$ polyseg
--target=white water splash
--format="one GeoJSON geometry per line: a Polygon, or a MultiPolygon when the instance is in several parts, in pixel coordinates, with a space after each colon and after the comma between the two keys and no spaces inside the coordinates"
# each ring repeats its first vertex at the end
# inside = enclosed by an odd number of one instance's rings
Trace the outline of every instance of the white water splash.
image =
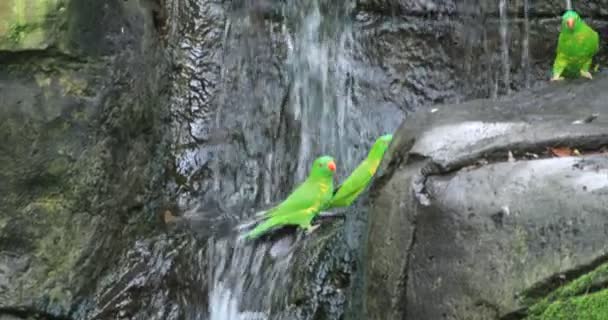
{"type": "Polygon", "coordinates": [[[236,241],[231,238],[218,239],[210,238],[208,242],[208,256],[210,285],[209,290],[209,320],[267,320],[269,317],[274,291],[285,287],[290,263],[292,256],[291,248],[292,242],[290,236],[271,244],[265,244],[255,245],[251,242],[238,240],[236,241]],[[255,310],[247,310],[246,306],[255,306],[255,310]],[[272,265],[267,264],[270,258],[272,265]]]}

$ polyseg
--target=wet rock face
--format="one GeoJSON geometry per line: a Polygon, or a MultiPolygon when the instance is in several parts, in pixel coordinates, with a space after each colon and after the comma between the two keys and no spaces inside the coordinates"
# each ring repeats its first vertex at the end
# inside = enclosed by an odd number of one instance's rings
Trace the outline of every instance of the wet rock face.
{"type": "Polygon", "coordinates": [[[102,272],[112,268],[108,263],[118,260],[135,231],[149,228],[142,207],[156,206],[148,186],[160,172],[155,163],[160,138],[158,125],[162,115],[160,91],[163,85],[161,81],[165,63],[159,54],[151,14],[146,3],[116,1],[85,3],[78,1],[3,1],[0,7],[2,26],[0,30],[0,95],[2,103],[0,107],[0,234],[0,318],[6,313],[16,316],[70,317],[76,308],[89,308],[80,302],[87,300],[102,272]],[[130,226],[131,232],[123,232],[130,221],[137,221],[137,226],[130,226]]]}
{"type": "MultiPolygon", "coordinates": [[[[367,63],[382,69],[385,77],[376,88],[386,98],[411,108],[424,104],[460,101],[482,97],[493,97],[517,90],[541,84],[550,77],[551,66],[553,62],[559,29],[559,17],[563,10],[564,1],[504,1],[505,5],[501,16],[500,1],[407,1],[391,0],[379,1],[359,1],[356,18],[361,27],[358,33],[366,52],[367,63]]],[[[598,8],[600,1],[574,3],[585,21],[602,34],[606,34],[607,20],[598,8]]],[[[608,56],[603,51],[596,60],[604,65],[608,56]]]]}
{"type": "MultiPolygon", "coordinates": [[[[346,173],[354,167],[377,135],[396,128],[406,112],[425,105],[496,96],[529,86],[542,85],[550,75],[559,25],[560,6],[550,1],[533,1],[527,7],[524,0],[508,4],[501,21],[498,1],[345,1],[339,5],[329,1],[234,1],[226,5],[212,1],[191,0],[166,2],[167,11],[175,15],[167,29],[174,40],[171,52],[177,71],[173,76],[174,87],[173,113],[175,142],[174,182],[170,186],[182,210],[200,218],[200,212],[207,212],[205,219],[213,219],[217,210],[229,217],[248,208],[266,205],[285,196],[293,185],[304,177],[310,162],[317,154],[332,153],[346,173]]],[[[581,4],[581,12],[594,27],[601,28],[606,24],[589,3],[581,4]]],[[[606,61],[603,51],[597,61],[606,61]]]]}
{"type": "Polygon", "coordinates": [[[386,157],[384,174],[375,185],[371,201],[369,234],[365,278],[367,315],[372,319],[523,319],[529,306],[535,301],[551,297],[550,292],[562,283],[570,281],[606,262],[604,237],[607,231],[606,202],[608,163],[604,154],[593,154],[608,143],[606,119],[599,117],[590,123],[572,124],[593,114],[608,112],[605,103],[608,78],[604,75],[592,82],[577,82],[552,86],[499,101],[479,100],[459,105],[440,105],[435,112],[423,111],[416,113],[401,126],[386,157]],[[551,158],[546,155],[546,148],[562,145],[579,148],[584,154],[577,157],[551,158]],[[510,151],[515,160],[508,160],[510,151]]]}

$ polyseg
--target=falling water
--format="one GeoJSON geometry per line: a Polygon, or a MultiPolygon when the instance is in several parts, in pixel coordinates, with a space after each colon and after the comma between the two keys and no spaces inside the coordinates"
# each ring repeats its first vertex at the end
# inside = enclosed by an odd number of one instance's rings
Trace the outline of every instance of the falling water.
{"type": "Polygon", "coordinates": [[[273,244],[262,244],[258,246],[247,244],[227,238],[223,239],[211,238],[208,243],[209,278],[210,282],[209,295],[210,320],[264,320],[269,319],[269,312],[272,306],[275,289],[281,289],[284,285],[292,255],[289,249],[290,239],[286,238],[273,244]]]}
{"type": "Polygon", "coordinates": [[[351,34],[348,24],[343,21],[342,13],[348,1],[341,3],[330,1],[310,1],[294,0],[287,10],[287,15],[302,22],[295,25],[293,32],[297,41],[289,37],[288,41],[294,45],[289,47],[287,64],[292,78],[294,88],[292,97],[294,112],[301,125],[301,138],[296,176],[297,180],[302,180],[306,175],[313,158],[321,154],[339,154],[343,149],[338,139],[343,135],[346,109],[348,105],[349,97],[345,97],[341,89],[346,85],[346,78],[350,68],[346,47],[350,41],[351,34]],[[327,18],[322,12],[321,6],[332,9],[336,16],[327,18]]]}
{"type": "Polygon", "coordinates": [[[521,68],[523,72],[524,78],[524,84],[525,88],[530,88],[530,69],[529,46],[530,25],[529,18],[529,0],[523,0],[524,19],[523,23],[524,27],[522,43],[522,49],[521,68]]]}
{"type": "Polygon", "coordinates": [[[500,27],[501,49],[501,58],[502,68],[503,84],[505,87],[505,93],[508,94],[510,93],[510,68],[509,51],[508,30],[509,26],[507,0],[500,0],[499,5],[500,27]]]}
{"type": "MultiPolygon", "coordinates": [[[[342,167],[351,170],[362,157],[349,157],[349,142],[340,139],[345,133],[345,128],[351,103],[350,90],[346,90],[350,71],[348,47],[352,39],[346,13],[346,5],[330,0],[290,0],[283,7],[284,23],[281,30],[287,50],[286,64],[292,86],[288,107],[300,127],[300,140],[296,167],[295,182],[302,181],[308,173],[312,160],[320,154],[345,155],[340,158],[342,167]]],[[[291,235],[268,243],[254,244],[234,239],[235,234],[211,239],[208,244],[210,320],[270,320],[270,310],[287,304],[285,292],[289,282],[289,270],[293,248],[297,246],[291,235]]],[[[266,155],[266,172],[272,173],[273,153],[266,155]]],[[[274,199],[270,188],[264,188],[263,201],[267,203],[274,199]]],[[[264,184],[270,184],[274,181],[264,174],[264,184]]],[[[276,311],[271,316],[277,318],[276,311]]]]}

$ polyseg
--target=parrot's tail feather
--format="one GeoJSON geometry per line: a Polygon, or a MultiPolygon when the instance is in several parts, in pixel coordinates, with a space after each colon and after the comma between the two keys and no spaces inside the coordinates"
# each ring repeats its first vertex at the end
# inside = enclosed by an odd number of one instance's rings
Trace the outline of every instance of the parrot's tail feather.
{"type": "Polygon", "coordinates": [[[242,223],[238,225],[234,228],[234,230],[239,231],[250,229],[260,221],[258,220],[252,220],[254,221],[250,221],[242,223]]]}
{"type": "Polygon", "coordinates": [[[282,223],[282,219],[270,219],[260,224],[255,228],[248,233],[247,232],[246,238],[250,240],[257,238],[282,223]]]}
{"type": "Polygon", "coordinates": [[[236,242],[241,242],[245,240],[247,240],[247,236],[244,234],[239,234],[236,239],[238,241],[236,242]]]}
{"type": "Polygon", "coordinates": [[[256,217],[260,217],[265,216],[268,211],[267,210],[263,210],[263,211],[256,212],[254,216],[256,217]]]}
{"type": "Polygon", "coordinates": [[[234,228],[234,230],[239,231],[250,229],[255,225],[257,224],[265,218],[264,213],[268,212],[266,211],[260,211],[255,214],[253,218],[248,221],[241,223],[234,228]]]}

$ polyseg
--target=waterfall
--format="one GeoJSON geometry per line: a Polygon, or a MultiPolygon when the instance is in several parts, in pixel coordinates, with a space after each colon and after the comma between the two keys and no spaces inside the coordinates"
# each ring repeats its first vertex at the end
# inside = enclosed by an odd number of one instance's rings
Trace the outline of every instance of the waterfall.
{"type": "Polygon", "coordinates": [[[291,243],[289,237],[272,244],[263,244],[256,246],[229,239],[218,239],[212,238],[208,240],[209,283],[209,302],[210,320],[265,320],[270,318],[269,313],[272,307],[275,289],[284,289],[292,255],[288,250],[291,243]]]}
{"type": "Polygon", "coordinates": [[[510,93],[510,67],[508,30],[509,26],[507,0],[500,0],[499,5],[500,27],[501,49],[502,76],[503,84],[505,87],[505,93],[508,94],[510,93]]]}
{"type": "Polygon", "coordinates": [[[530,61],[529,48],[530,28],[529,13],[530,7],[529,0],[523,0],[524,21],[523,22],[524,26],[523,30],[522,49],[521,67],[523,74],[524,80],[524,84],[525,88],[530,88],[530,81],[531,83],[530,74],[530,61]]]}
{"type": "MultiPolygon", "coordinates": [[[[351,71],[348,48],[352,38],[347,12],[349,2],[337,3],[332,0],[290,0],[282,6],[283,22],[279,32],[273,35],[283,37],[287,51],[285,64],[292,87],[287,108],[299,125],[299,142],[297,158],[290,154],[285,156],[297,163],[293,181],[298,184],[306,177],[313,159],[321,154],[342,155],[339,160],[345,171],[352,170],[363,155],[352,156],[351,140],[339,139],[346,135],[346,126],[352,106],[351,90],[347,90],[351,71]]],[[[272,308],[285,308],[290,279],[289,270],[294,248],[299,247],[293,234],[272,241],[256,243],[238,240],[235,234],[211,237],[208,242],[209,320],[250,320],[291,319],[289,315],[282,316],[272,308]]],[[[270,191],[278,189],[271,177],[276,156],[272,151],[265,156],[266,169],[262,179],[265,187],[261,198],[265,204],[278,200],[270,191]]],[[[231,41],[227,26],[222,33],[225,41],[231,41]]],[[[227,96],[230,90],[224,87],[222,96],[227,96]]],[[[216,120],[216,125],[220,126],[222,121],[216,120]]]]}
{"type": "MultiPolygon", "coordinates": [[[[196,309],[197,319],[225,320],[279,320],[311,317],[327,300],[293,308],[291,283],[298,280],[292,272],[298,251],[316,239],[316,235],[299,239],[301,232],[290,232],[268,241],[241,241],[234,228],[255,211],[279,202],[306,177],[313,159],[322,154],[335,156],[338,167],[338,181],[348,175],[363,158],[376,137],[395,130],[404,116],[399,108],[357,102],[356,89],[363,96],[366,91],[356,87],[362,79],[369,79],[368,66],[354,61],[357,52],[352,15],[355,1],[315,0],[244,0],[225,2],[206,0],[183,0],[174,2],[172,10],[178,24],[172,32],[176,69],[171,105],[174,135],[175,181],[170,184],[182,217],[190,223],[196,221],[194,230],[206,254],[206,263],[197,272],[205,275],[198,287],[207,301],[182,301],[209,307],[196,309]]],[[[350,218],[335,235],[344,240],[340,249],[348,259],[361,232],[361,221],[350,218]]],[[[346,294],[325,284],[322,293],[304,293],[319,296],[332,294],[336,302],[326,311],[339,318],[346,294]]],[[[345,269],[350,261],[340,262],[345,269]]]]}
{"type": "Polygon", "coordinates": [[[352,31],[344,13],[349,2],[293,0],[287,8],[286,15],[289,20],[299,21],[293,28],[293,37],[289,34],[287,41],[292,44],[288,49],[287,64],[293,84],[292,98],[294,113],[301,126],[301,134],[296,178],[300,181],[305,178],[314,158],[322,154],[341,154],[347,148],[338,138],[344,136],[344,129],[350,98],[343,89],[347,84],[347,76],[350,71],[350,66],[347,47],[351,41],[352,31]],[[322,14],[322,6],[324,11],[329,11],[322,14]]]}

